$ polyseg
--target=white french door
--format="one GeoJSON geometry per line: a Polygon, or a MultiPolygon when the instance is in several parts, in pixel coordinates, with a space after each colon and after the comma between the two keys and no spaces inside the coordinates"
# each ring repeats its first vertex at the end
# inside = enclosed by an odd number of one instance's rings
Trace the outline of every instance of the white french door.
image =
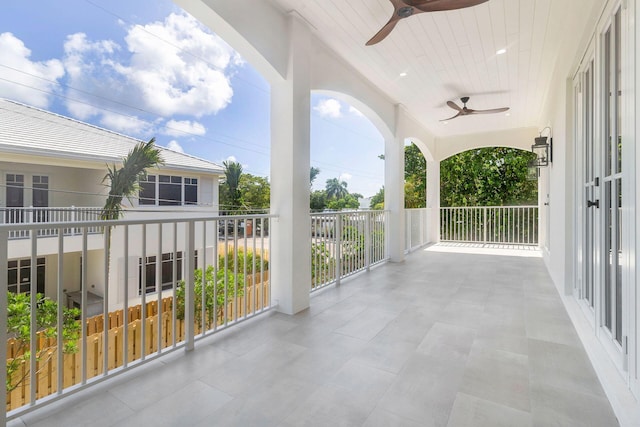
{"type": "Polygon", "coordinates": [[[623,125],[622,9],[612,9],[609,21],[600,27],[594,48],[589,50],[574,81],[575,97],[575,109],[574,126],[577,143],[577,160],[580,172],[578,209],[580,232],[578,246],[580,250],[578,256],[579,276],[574,292],[591,322],[600,341],[622,373],[627,370],[626,345],[628,307],[628,290],[623,279],[625,254],[623,218],[623,142],[622,137],[623,125]]]}

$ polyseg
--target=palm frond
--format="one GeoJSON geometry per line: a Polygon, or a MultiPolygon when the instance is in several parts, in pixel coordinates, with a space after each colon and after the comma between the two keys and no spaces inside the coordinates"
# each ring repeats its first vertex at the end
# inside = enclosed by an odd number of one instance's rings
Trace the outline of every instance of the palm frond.
{"type": "Polygon", "coordinates": [[[124,198],[128,199],[139,191],[139,179],[146,177],[146,170],[164,164],[161,154],[159,149],[155,147],[155,138],[151,138],[148,142],[141,142],[132,149],[127,156],[123,158],[122,167],[118,168],[115,164],[111,166],[107,165],[107,172],[103,179],[103,183],[108,182],[110,188],[108,196],[102,211],[101,218],[111,220],[120,218],[122,214],[122,202],[124,198]]]}

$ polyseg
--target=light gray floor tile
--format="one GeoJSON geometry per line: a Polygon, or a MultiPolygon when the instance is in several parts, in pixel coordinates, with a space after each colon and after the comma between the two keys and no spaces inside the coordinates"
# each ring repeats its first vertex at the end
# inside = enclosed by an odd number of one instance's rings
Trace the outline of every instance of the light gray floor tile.
{"type": "Polygon", "coordinates": [[[571,391],[592,394],[599,396],[605,395],[586,354],[583,349],[561,344],[529,339],[529,358],[531,373],[531,383],[549,385],[571,391]]]}
{"type": "Polygon", "coordinates": [[[364,427],[424,427],[424,424],[411,420],[381,409],[376,408],[369,416],[363,426],[364,427]]]}
{"type": "Polygon", "coordinates": [[[233,399],[231,396],[199,381],[195,381],[178,390],[169,388],[165,389],[165,397],[148,406],[132,415],[113,424],[124,427],[130,426],[137,427],[142,425],[157,426],[179,426],[194,425],[233,399]]]}
{"type": "Polygon", "coordinates": [[[533,426],[540,427],[615,427],[619,425],[608,401],[604,396],[596,396],[558,388],[544,384],[534,383],[531,390],[533,426]]]}
{"type": "Polygon", "coordinates": [[[464,375],[460,389],[461,392],[521,411],[530,411],[529,380],[528,357],[524,355],[492,349],[475,346],[468,358],[464,375]]]}
{"type": "Polygon", "coordinates": [[[527,411],[522,411],[463,393],[458,393],[448,422],[447,427],[527,427],[532,425],[532,419],[531,414],[527,411]]]}

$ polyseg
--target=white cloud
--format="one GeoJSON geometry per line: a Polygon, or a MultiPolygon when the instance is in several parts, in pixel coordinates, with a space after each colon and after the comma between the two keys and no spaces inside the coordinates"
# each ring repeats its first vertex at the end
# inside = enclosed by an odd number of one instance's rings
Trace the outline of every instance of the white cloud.
{"type": "Polygon", "coordinates": [[[322,117],[339,118],[342,116],[340,103],[337,99],[329,98],[327,99],[321,99],[318,103],[313,109],[319,113],[322,117]]]}
{"type": "MultiPolygon", "coordinates": [[[[69,112],[81,119],[86,119],[104,114],[104,109],[122,110],[122,104],[134,106],[129,115],[143,115],[146,111],[166,117],[181,115],[200,117],[216,113],[227,106],[231,101],[233,93],[229,77],[242,61],[238,54],[218,36],[213,34],[192,17],[186,14],[172,13],[163,20],[127,28],[124,47],[110,40],[90,41],[84,33],[71,34],[66,40],[64,62],[69,75],[69,86],[97,95],[96,97],[72,90],[67,91],[70,98],[78,99],[97,107],[68,102],[69,112]]],[[[202,130],[195,126],[196,133],[202,130]]]]}
{"type": "Polygon", "coordinates": [[[52,95],[45,92],[56,92],[56,80],[64,76],[65,72],[61,61],[53,59],[46,61],[30,61],[31,50],[26,47],[22,41],[9,32],[0,33],[0,52],[2,52],[2,65],[0,68],[0,96],[18,101],[41,108],[45,108],[49,106],[52,95]]]}
{"type": "Polygon", "coordinates": [[[133,116],[129,116],[108,112],[103,112],[99,121],[101,125],[108,129],[128,135],[137,135],[152,133],[152,124],[133,116]]]}
{"type": "Polygon", "coordinates": [[[173,151],[179,152],[180,153],[184,153],[184,150],[182,146],[175,140],[171,140],[167,145],[167,148],[173,151]]]}
{"type": "Polygon", "coordinates": [[[339,178],[340,181],[349,181],[352,177],[352,175],[348,173],[344,172],[346,173],[342,173],[339,178]]]}
{"type": "Polygon", "coordinates": [[[164,131],[165,135],[176,136],[203,135],[206,133],[206,128],[200,123],[195,121],[191,121],[185,120],[186,121],[169,120],[166,124],[164,131]]]}
{"type": "Polygon", "coordinates": [[[350,106],[349,109],[349,113],[350,113],[359,117],[364,117],[363,113],[362,113],[357,109],[352,106],[350,106]]]}

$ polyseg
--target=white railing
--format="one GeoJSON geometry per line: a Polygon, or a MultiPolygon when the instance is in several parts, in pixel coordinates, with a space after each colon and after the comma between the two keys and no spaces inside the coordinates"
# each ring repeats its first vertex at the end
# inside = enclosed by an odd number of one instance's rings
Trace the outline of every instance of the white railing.
{"type": "Polygon", "coordinates": [[[388,259],[385,231],[387,227],[388,216],[386,211],[353,211],[351,212],[317,213],[311,215],[312,251],[311,255],[312,291],[319,289],[333,283],[339,283],[341,279],[361,271],[367,270],[373,265],[381,263],[388,259]]]}
{"type": "Polygon", "coordinates": [[[406,233],[405,240],[405,252],[410,252],[424,246],[431,241],[429,237],[430,235],[430,221],[431,209],[423,208],[417,208],[413,209],[405,209],[405,229],[406,233]]]}
{"type": "MultiPolygon", "coordinates": [[[[0,207],[0,224],[33,224],[94,221],[100,220],[102,209],[98,207],[72,207],[0,207]]],[[[21,229],[10,232],[9,239],[21,239],[28,238],[29,234],[28,230],[21,229]]],[[[40,236],[56,236],[59,229],[51,228],[41,228],[37,231],[40,236]]],[[[75,227],[65,227],[62,232],[66,235],[81,235],[81,228],[75,227]]],[[[88,230],[89,234],[101,233],[103,231],[98,227],[93,227],[88,230]]]]}
{"type": "Polygon", "coordinates": [[[39,242],[47,237],[41,233],[43,223],[21,223],[0,225],[0,287],[0,337],[0,360],[7,360],[7,370],[0,368],[0,383],[7,383],[3,401],[7,402],[7,415],[0,415],[0,425],[32,408],[57,399],[180,348],[192,349],[195,341],[271,309],[270,244],[268,233],[273,215],[246,215],[104,221],[46,222],[46,229],[54,230],[59,255],[47,256],[45,267],[56,273],[43,275],[39,270],[39,242]],[[7,294],[9,282],[17,279],[5,270],[9,260],[12,234],[27,235],[30,257],[22,260],[27,267],[16,276],[23,286],[24,278],[35,278],[23,288],[27,294],[7,294]],[[45,316],[40,310],[46,307],[37,291],[37,281],[45,278],[45,293],[53,303],[53,311],[45,316]],[[99,253],[95,247],[96,240],[87,239],[90,230],[104,229],[99,253]],[[19,307],[8,307],[9,295],[26,298],[19,307]],[[64,233],[68,229],[79,230],[81,241],[64,233]],[[66,306],[77,307],[78,313],[69,313],[66,306]],[[75,328],[80,332],[75,339],[70,332],[75,328]]]}
{"type": "Polygon", "coordinates": [[[505,244],[538,245],[538,206],[507,206],[505,207],[450,207],[440,208],[440,240],[448,242],[480,243],[487,244],[505,244]]]}

